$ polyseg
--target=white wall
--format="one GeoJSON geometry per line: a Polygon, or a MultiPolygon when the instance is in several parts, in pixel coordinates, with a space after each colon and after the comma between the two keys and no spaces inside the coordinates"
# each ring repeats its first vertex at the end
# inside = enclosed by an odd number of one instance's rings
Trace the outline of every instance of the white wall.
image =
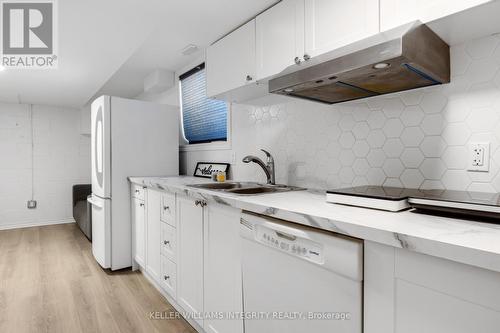
{"type": "Polygon", "coordinates": [[[79,135],[80,125],[80,110],[76,109],[34,105],[33,110],[34,136],[34,184],[35,198],[38,202],[38,208],[29,211],[26,206],[27,200],[31,200],[31,134],[29,106],[24,104],[10,104],[0,103],[0,154],[1,158],[0,169],[0,229],[30,225],[40,225],[68,221],[72,221],[72,184],[90,183],[90,137],[79,135]]]}
{"type": "MultiPolygon", "coordinates": [[[[232,174],[234,179],[263,180],[263,173],[257,166],[244,164],[240,160],[247,154],[259,154],[258,148],[269,149],[275,156],[277,167],[277,178],[279,182],[322,189],[365,184],[380,184],[409,187],[438,188],[495,192],[500,190],[500,39],[496,37],[487,37],[451,47],[452,78],[449,84],[329,106],[321,104],[293,99],[282,99],[277,104],[276,97],[269,97],[244,105],[232,105],[232,150],[182,152],[181,157],[181,172],[192,175],[196,161],[212,161],[231,162],[232,174]],[[488,173],[474,173],[466,171],[467,142],[491,142],[491,167],[488,173]]],[[[142,97],[149,100],[170,103],[177,94],[176,88],[162,95],[142,97]]]]}

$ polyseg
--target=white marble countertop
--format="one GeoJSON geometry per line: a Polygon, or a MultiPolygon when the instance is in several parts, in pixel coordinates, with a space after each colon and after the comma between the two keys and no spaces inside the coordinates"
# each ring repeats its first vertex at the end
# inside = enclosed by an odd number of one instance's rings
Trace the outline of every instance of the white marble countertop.
{"type": "Polygon", "coordinates": [[[212,182],[208,179],[185,176],[177,177],[128,177],[131,182],[145,186],[198,198],[202,198],[210,202],[215,202],[321,229],[339,233],[362,239],[448,259],[500,272],[500,225],[428,215],[418,213],[413,210],[394,213],[365,208],[360,208],[327,203],[324,193],[309,191],[298,191],[246,196],[237,195],[225,192],[194,188],[186,185],[212,182]]]}

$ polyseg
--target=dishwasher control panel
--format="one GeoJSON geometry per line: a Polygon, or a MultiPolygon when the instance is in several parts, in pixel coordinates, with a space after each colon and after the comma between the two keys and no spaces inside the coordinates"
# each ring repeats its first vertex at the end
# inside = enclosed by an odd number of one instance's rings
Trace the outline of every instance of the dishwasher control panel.
{"type": "Polygon", "coordinates": [[[263,244],[294,256],[303,258],[316,263],[321,264],[324,262],[322,245],[306,238],[303,238],[264,226],[258,225],[255,229],[255,240],[263,244]]]}

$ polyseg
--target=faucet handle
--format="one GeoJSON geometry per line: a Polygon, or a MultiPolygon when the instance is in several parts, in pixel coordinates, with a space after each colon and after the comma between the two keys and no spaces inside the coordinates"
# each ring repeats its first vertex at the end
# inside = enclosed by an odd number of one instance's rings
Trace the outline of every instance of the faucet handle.
{"type": "Polygon", "coordinates": [[[268,162],[274,161],[273,157],[272,157],[271,153],[266,150],[262,149],[259,150],[263,151],[266,154],[268,162]]]}

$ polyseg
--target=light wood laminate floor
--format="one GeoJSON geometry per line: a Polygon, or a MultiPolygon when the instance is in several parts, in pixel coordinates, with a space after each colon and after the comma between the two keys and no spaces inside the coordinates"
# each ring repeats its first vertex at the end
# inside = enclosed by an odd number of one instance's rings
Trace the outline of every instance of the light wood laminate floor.
{"type": "Polygon", "coordinates": [[[172,307],[146,279],[141,273],[128,270],[110,272],[102,269],[92,257],[91,245],[75,224],[58,225],[0,231],[0,333],[43,332],[62,332],[66,333],[81,332],[161,332],[181,333],[195,332],[193,328],[183,320],[150,319],[150,311],[174,311],[172,307]]]}

